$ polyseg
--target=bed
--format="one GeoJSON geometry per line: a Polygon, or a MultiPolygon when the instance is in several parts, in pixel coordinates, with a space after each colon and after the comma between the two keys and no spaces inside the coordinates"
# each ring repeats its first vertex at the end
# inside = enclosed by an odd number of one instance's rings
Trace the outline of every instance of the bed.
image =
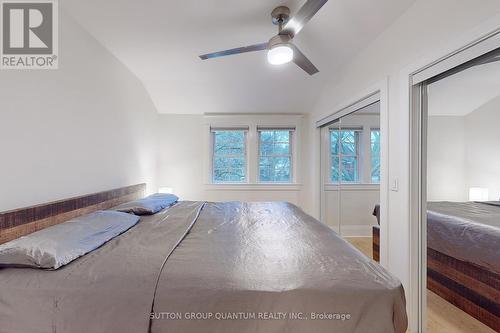
{"type": "MultiPolygon", "coordinates": [[[[99,248],[56,270],[0,268],[0,332],[289,332],[405,332],[407,327],[404,293],[401,283],[379,265],[363,255],[329,228],[304,213],[290,203],[196,202],[183,201],[154,215],[143,217],[137,225],[99,248]]],[[[0,214],[0,239],[6,240],[96,209],[106,209],[142,194],[145,186],[141,185],[78,198],[0,214]]]]}
{"type": "Polygon", "coordinates": [[[428,263],[427,273],[428,277],[428,288],[437,294],[497,331],[500,331],[500,202],[429,202],[427,217],[428,263]]]}
{"type": "MultiPolygon", "coordinates": [[[[485,324],[500,332],[500,202],[428,202],[427,209],[427,288],[485,324]]],[[[378,227],[374,234],[374,245],[379,233],[378,227]]],[[[377,216],[380,209],[375,209],[373,214],[377,216]]]]}

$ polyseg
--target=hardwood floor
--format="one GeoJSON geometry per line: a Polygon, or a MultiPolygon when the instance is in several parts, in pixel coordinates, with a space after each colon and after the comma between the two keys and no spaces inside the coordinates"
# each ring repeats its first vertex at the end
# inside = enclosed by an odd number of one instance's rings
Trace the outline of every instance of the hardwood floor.
{"type": "MultiPolygon", "coordinates": [[[[427,333],[440,333],[444,332],[449,333],[495,333],[495,331],[485,325],[432,292],[428,290],[427,297],[427,333]]],[[[372,237],[346,237],[345,239],[357,248],[368,257],[372,258],[372,237]]]]}
{"type": "Polygon", "coordinates": [[[467,333],[471,332],[478,333],[495,333],[495,331],[490,328],[448,302],[431,291],[427,291],[427,332],[430,333],[446,332],[467,333]]]}
{"type": "Polygon", "coordinates": [[[358,249],[364,254],[370,258],[372,258],[372,237],[346,237],[345,239],[348,241],[358,249]]]}

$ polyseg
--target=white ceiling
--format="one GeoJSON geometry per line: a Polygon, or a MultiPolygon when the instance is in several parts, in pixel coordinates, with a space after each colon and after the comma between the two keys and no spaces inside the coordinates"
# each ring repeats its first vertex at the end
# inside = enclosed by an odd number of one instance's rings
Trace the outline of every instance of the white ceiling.
{"type": "Polygon", "coordinates": [[[428,113],[432,116],[464,116],[476,110],[494,99],[500,95],[500,61],[482,65],[475,66],[429,85],[428,96],[428,113]]]}
{"type": "Polygon", "coordinates": [[[294,41],[319,69],[320,73],[311,77],[293,64],[273,67],[266,62],[266,52],[249,53],[237,56],[201,61],[197,56],[204,53],[264,42],[277,33],[277,29],[271,22],[270,12],[278,5],[288,5],[293,13],[305,2],[296,0],[188,0],[176,1],[154,0],[139,1],[135,0],[65,0],[62,4],[63,8],[130,69],[144,84],[160,113],[195,114],[210,112],[265,112],[306,113],[311,111],[326,81],[334,79],[336,70],[359,52],[365,44],[374,39],[411,5],[416,0],[330,0],[298,35],[294,41]]]}

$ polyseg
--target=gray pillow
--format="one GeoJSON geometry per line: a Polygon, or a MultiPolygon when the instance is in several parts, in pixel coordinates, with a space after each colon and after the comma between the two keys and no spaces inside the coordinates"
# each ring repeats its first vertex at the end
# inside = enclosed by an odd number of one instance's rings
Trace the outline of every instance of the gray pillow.
{"type": "Polygon", "coordinates": [[[145,198],[125,203],[112,209],[122,212],[134,214],[139,215],[149,215],[154,214],[172,205],[178,201],[178,197],[173,194],[166,194],[158,193],[149,196],[145,198]]]}
{"type": "Polygon", "coordinates": [[[0,245],[0,266],[6,267],[27,267],[56,269],[93,250],[132,227],[139,221],[139,216],[113,211],[98,211],[93,213],[79,217],[63,223],[49,227],[12,241],[0,245]]]}

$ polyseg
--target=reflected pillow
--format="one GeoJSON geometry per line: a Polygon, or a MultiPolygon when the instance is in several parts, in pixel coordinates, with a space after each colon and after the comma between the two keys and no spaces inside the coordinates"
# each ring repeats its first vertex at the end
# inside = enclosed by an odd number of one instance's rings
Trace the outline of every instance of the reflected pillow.
{"type": "Polygon", "coordinates": [[[139,220],[139,216],[113,211],[98,211],[57,225],[52,226],[0,245],[0,267],[27,267],[56,269],[95,249],[134,226],[139,220]]]}
{"type": "Polygon", "coordinates": [[[172,205],[178,201],[178,197],[173,194],[169,194],[157,193],[142,199],[129,202],[119,205],[113,209],[122,212],[129,213],[137,215],[149,215],[154,214],[172,205]]]}

